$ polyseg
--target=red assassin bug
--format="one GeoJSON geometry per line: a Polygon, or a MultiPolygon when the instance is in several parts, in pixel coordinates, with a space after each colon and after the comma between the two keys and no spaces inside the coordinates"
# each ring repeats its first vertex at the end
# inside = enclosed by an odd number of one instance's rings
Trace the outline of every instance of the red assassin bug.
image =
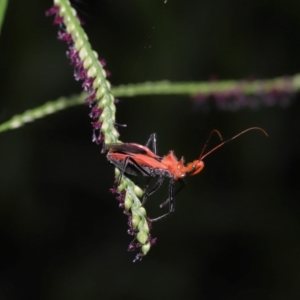
{"type": "Polygon", "coordinates": [[[175,211],[175,202],[174,197],[183,187],[185,183],[183,179],[187,175],[192,176],[201,172],[204,167],[203,159],[226,143],[251,130],[260,130],[268,137],[267,133],[262,128],[256,127],[252,127],[243,131],[229,139],[222,142],[204,155],[203,154],[210,138],[213,133],[217,133],[222,141],[222,136],[218,130],[213,130],[205,144],[198,159],[185,165],[183,156],[179,161],[175,156],[173,151],[170,151],[168,155],[161,157],[156,154],[156,134],[152,133],[145,146],[134,143],[114,143],[104,145],[105,149],[109,150],[107,154],[107,159],[121,171],[119,182],[124,174],[133,175],[141,175],[149,177],[158,177],[157,181],[151,189],[146,189],[143,198],[143,204],[145,203],[146,199],[158,189],[162,184],[165,178],[170,178],[169,189],[169,198],[159,206],[162,207],[169,202],[169,212],[161,216],[151,220],[152,222],[164,218],[175,211]],[[182,184],[175,193],[175,181],[180,181],[182,184]],[[152,142],[152,151],[148,148],[152,142]]]}

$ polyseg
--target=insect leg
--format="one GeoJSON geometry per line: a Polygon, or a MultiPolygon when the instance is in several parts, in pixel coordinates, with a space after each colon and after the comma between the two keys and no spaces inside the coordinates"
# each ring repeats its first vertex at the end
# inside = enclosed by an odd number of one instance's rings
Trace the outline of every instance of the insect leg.
{"type": "Polygon", "coordinates": [[[129,156],[127,156],[124,161],[124,166],[123,164],[122,169],[118,168],[121,170],[121,173],[118,180],[118,185],[120,185],[121,180],[124,174],[125,172],[126,174],[127,165],[130,163],[135,166],[136,169],[146,176],[151,177],[151,173],[148,171],[135,161],[133,157],[129,156]]]}
{"type": "Polygon", "coordinates": [[[175,183],[173,177],[170,181],[169,188],[169,214],[173,213],[175,210],[175,183]]]}
{"type": "Polygon", "coordinates": [[[155,153],[157,153],[156,137],[156,133],[152,133],[149,138],[145,146],[146,146],[148,149],[151,142],[152,146],[152,149],[153,153],[157,154],[155,153]]]}
{"type": "Polygon", "coordinates": [[[121,171],[118,179],[118,186],[120,186],[121,180],[123,176],[126,169],[128,163],[129,157],[126,157],[124,162],[124,166],[121,171]]]}
{"type": "Polygon", "coordinates": [[[163,182],[165,178],[165,176],[160,176],[155,184],[155,185],[152,186],[150,190],[149,191],[147,187],[146,190],[143,196],[142,204],[144,205],[148,197],[152,195],[157,189],[159,189],[163,182]]]}
{"type": "MultiPolygon", "coordinates": [[[[155,188],[155,187],[157,184],[157,182],[155,186],[154,186],[150,192],[147,192],[147,191],[151,177],[149,177],[147,181],[146,185],[144,189],[145,192],[143,198],[142,204],[144,204],[149,196],[153,193],[160,187],[162,183],[155,188]]],[[[156,133],[152,133],[149,138],[145,146],[148,148],[149,148],[149,146],[152,142],[152,150],[155,155],[157,153],[156,140],[156,133]]]]}
{"type": "Polygon", "coordinates": [[[175,211],[175,193],[174,188],[175,190],[175,184],[174,179],[172,179],[170,180],[169,189],[169,212],[163,215],[153,219],[150,219],[151,222],[153,222],[161,220],[165,218],[171,214],[175,211]]]}
{"type": "MultiPolygon", "coordinates": [[[[185,186],[186,184],[185,180],[181,178],[182,179],[177,180],[181,183],[181,185],[177,190],[174,195],[176,196],[185,186]]],[[[160,204],[160,208],[164,207],[169,201],[169,197],[167,200],[160,204]]]]}

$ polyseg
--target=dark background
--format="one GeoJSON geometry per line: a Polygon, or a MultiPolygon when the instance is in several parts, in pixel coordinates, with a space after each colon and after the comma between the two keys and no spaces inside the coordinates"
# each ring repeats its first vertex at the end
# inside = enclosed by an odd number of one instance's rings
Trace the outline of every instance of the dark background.
{"type": "MultiPolygon", "coordinates": [[[[300,113],[299,98],[297,94],[291,105],[286,108],[278,106],[229,112],[212,109],[207,113],[196,108],[188,97],[163,96],[123,98],[118,106],[117,121],[129,126],[121,130],[121,140],[130,142],[145,143],[152,131],[158,134],[158,151],[162,156],[172,150],[189,161],[197,158],[211,130],[219,129],[226,139],[251,126],[261,126],[270,134],[268,139],[259,132],[250,132],[220,149],[205,159],[206,169],[194,178],[188,178],[186,187],[176,198],[176,211],[173,216],[154,225],[152,234],[158,238],[157,243],[142,262],[132,264],[133,254],[126,251],[131,238],[127,233],[127,219],[122,213],[114,196],[108,192],[113,182],[113,170],[92,140],[88,107],[80,106],[49,116],[19,129],[0,134],[0,299],[225,299],[300,299],[300,262],[299,149],[300,113]]],[[[293,0],[282,1],[242,0],[219,1],[203,0],[164,0],[82,1],[75,4],[86,24],[85,29],[94,48],[107,62],[113,85],[168,79],[172,81],[209,80],[212,76],[221,79],[271,78],[284,75],[292,75],[300,71],[300,2],[293,0]]],[[[81,92],[80,83],[73,81],[73,71],[65,56],[66,44],[56,40],[57,28],[43,13],[52,5],[50,1],[21,1],[11,0],[0,39],[1,86],[0,91],[0,121],[4,122],[14,115],[53,99],[81,92]]],[[[151,216],[159,215],[158,204],[166,198],[165,186],[146,204],[151,216]]],[[[209,147],[218,143],[215,137],[209,147]]]]}

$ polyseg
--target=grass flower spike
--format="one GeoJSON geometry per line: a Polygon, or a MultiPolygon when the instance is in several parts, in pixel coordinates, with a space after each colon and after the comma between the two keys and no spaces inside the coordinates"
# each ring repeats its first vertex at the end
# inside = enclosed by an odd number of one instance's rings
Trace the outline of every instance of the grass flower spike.
{"type": "Polygon", "coordinates": [[[55,16],[53,23],[60,25],[60,29],[58,33],[58,39],[65,41],[69,47],[67,52],[67,56],[74,67],[74,79],[83,81],[82,85],[83,89],[89,93],[86,102],[91,108],[90,117],[94,120],[91,123],[93,127],[93,142],[99,144],[105,140],[105,143],[118,141],[119,134],[115,127],[115,100],[111,92],[110,84],[106,77],[106,72],[98,58],[97,52],[93,51],[86,35],[81,26],[80,21],[77,17],[76,12],[70,5],[69,1],[55,0],[55,6],[48,10],[46,14],[55,16]]]}
{"type": "MultiPolygon", "coordinates": [[[[67,56],[74,67],[74,76],[76,80],[81,81],[83,90],[87,92],[88,96],[85,100],[86,104],[90,107],[90,113],[89,115],[92,120],[91,124],[93,129],[92,141],[97,144],[120,143],[119,136],[115,120],[116,106],[117,101],[111,92],[111,86],[107,78],[107,73],[104,68],[105,64],[105,60],[99,60],[97,53],[93,51],[76,12],[71,6],[69,0],[55,0],[53,7],[46,12],[46,16],[54,16],[54,24],[59,25],[58,39],[66,42],[68,46],[67,56]]],[[[150,236],[151,224],[146,215],[146,211],[139,200],[138,196],[142,196],[143,191],[127,178],[124,175],[119,185],[115,187],[110,191],[118,195],[117,198],[120,202],[120,206],[128,217],[129,228],[128,233],[134,237],[134,241],[130,245],[128,251],[138,251],[134,261],[141,260],[148,252],[156,240],[150,236]]],[[[116,168],[116,179],[118,176],[118,171],[116,168]]]]}

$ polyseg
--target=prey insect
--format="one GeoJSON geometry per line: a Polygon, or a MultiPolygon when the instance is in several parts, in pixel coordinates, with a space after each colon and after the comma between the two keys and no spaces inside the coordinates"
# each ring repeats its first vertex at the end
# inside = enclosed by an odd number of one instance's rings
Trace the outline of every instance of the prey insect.
{"type": "Polygon", "coordinates": [[[175,209],[175,195],[185,186],[184,177],[189,176],[193,176],[201,172],[204,167],[203,159],[219,148],[243,134],[251,130],[260,130],[267,136],[266,131],[258,127],[252,127],[243,131],[227,140],[223,141],[221,134],[217,129],[212,131],[201,152],[199,158],[185,165],[183,156],[179,161],[171,150],[167,155],[162,157],[157,155],[156,150],[156,134],[152,133],[145,146],[134,143],[116,143],[103,145],[108,150],[107,157],[108,161],[117,167],[121,172],[118,182],[120,182],[123,175],[129,175],[153,177],[157,177],[158,178],[155,184],[150,188],[146,188],[143,196],[142,203],[144,204],[148,197],[152,195],[156,190],[160,188],[166,178],[169,178],[169,198],[159,206],[162,207],[168,203],[169,203],[169,211],[166,213],[154,219],[151,219],[152,222],[160,220],[173,213],[175,209]],[[220,137],[221,142],[211,150],[204,154],[207,145],[213,133],[215,133],[220,137]],[[181,182],[181,186],[175,192],[175,181],[181,182]],[[150,145],[152,146],[150,150],[150,145]]]}

